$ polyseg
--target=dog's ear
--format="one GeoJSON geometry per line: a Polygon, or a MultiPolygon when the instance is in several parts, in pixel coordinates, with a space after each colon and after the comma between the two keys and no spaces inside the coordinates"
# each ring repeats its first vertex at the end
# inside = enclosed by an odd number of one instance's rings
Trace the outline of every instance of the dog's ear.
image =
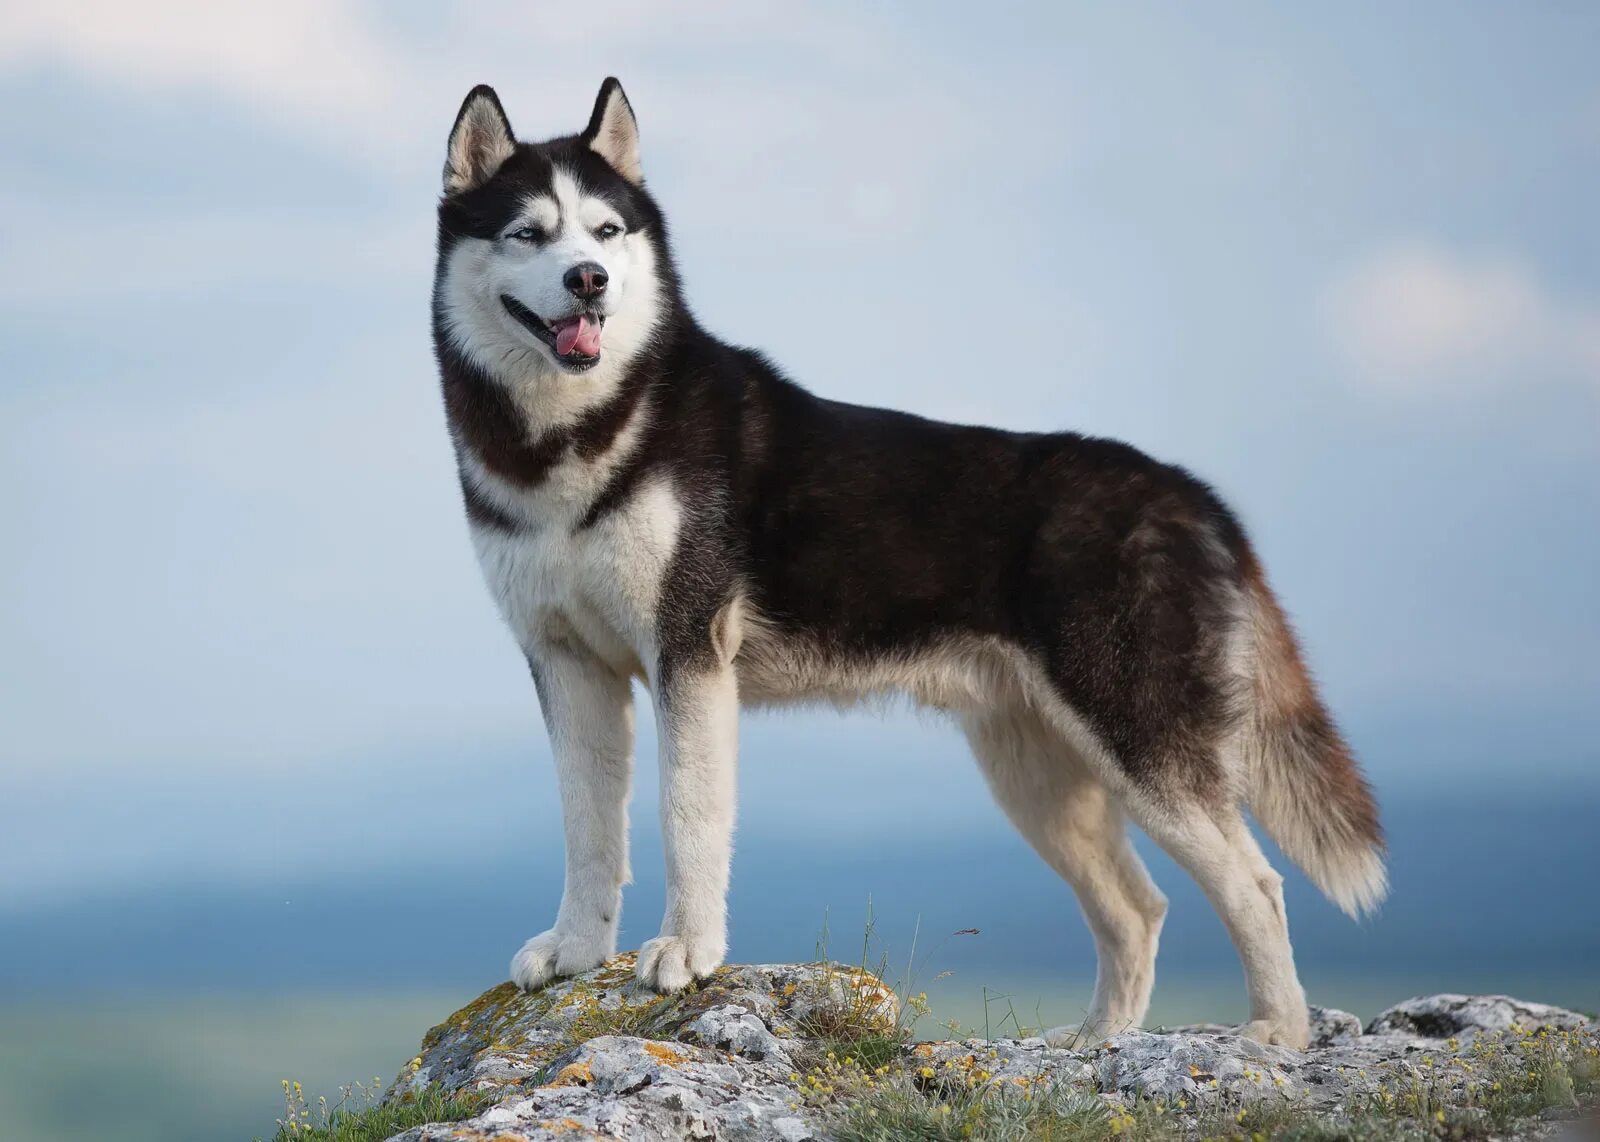
{"type": "Polygon", "coordinates": [[[515,140],[511,127],[495,91],[487,85],[479,85],[470,92],[462,104],[449,138],[443,181],[446,194],[456,194],[475,188],[488,180],[515,150],[515,140]]]}
{"type": "Polygon", "coordinates": [[[609,76],[601,86],[589,123],[582,136],[592,150],[603,158],[623,177],[636,185],[642,183],[642,171],[639,158],[637,123],[630,104],[618,80],[609,76]]]}

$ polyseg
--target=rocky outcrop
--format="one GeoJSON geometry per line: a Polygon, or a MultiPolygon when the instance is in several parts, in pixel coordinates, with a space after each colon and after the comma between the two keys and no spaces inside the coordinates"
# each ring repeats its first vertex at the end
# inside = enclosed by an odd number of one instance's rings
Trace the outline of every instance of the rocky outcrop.
{"type": "Polygon", "coordinates": [[[955,1090],[1018,1098],[1040,1089],[1076,1091],[1105,1103],[1110,1116],[1157,1104],[1170,1114],[1195,1116],[1268,1102],[1328,1115],[1426,1097],[1429,1107],[1480,1106],[1500,1054],[1522,1050],[1578,1063],[1599,1054],[1596,1024],[1577,1013],[1502,997],[1437,996],[1410,1000],[1383,1012],[1364,1029],[1350,1013],[1313,1008],[1313,1046],[1306,1053],[1263,1045],[1216,1026],[1126,1032],[1084,1049],[1053,1048],[1038,1038],[907,1043],[898,1033],[899,1005],[892,991],[869,973],[830,964],[727,966],[696,989],[670,998],[640,992],[632,981],[632,956],[620,956],[598,970],[527,995],[504,983],[434,1027],[386,1097],[400,1100],[431,1085],[484,1092],[489,1106],[465,1122],[422,1126],[395,1137],[410,1142],[470,1139],[781,1139],[826,1139],[842,1107],[894,1085],[936,1101],[955,1090]]]}
{"type": "Polygon", "coordinates": [[[401,1136],[409,1141],[482,1137],[511,1140],[593,1136],[622,1139],[731,1138],[805,1139],[817,1136],[809,1115],[801,1113],[795,1087],[806,1050],[826,1038],[877,1032],[890,1036],[896,1027],[900,1007],[893,992],[870,974],[834,965],[724,967],[702,986],[677,996],[659,997],[640,991],[633,981],[633,955],[619,956],[597,971],[555,982],[535,994],[524,994],[508,983],[493,989],[427,1033],[421,1051],[391,1089],[390,1099],[432,1084],[492,1092],[495,1105],[467,1123],[420,1128],[401,1136]]]}
{"type": "Polygon", "coordinates": [[[1547,1005],[1522,1001],[1505,996],[1468,996],[1453,994],[1442,994],[1407,1001],[1387,1009],[1366,1028],[1367,1035],[1396,1035],[1440,1039],[1474,1035],[1485,1032],[1506,1032],[1521,1028],[1544,1028],[1567,1031],[1585,1027],[1591,1022],[1583,1015],[1547,1005]]]}

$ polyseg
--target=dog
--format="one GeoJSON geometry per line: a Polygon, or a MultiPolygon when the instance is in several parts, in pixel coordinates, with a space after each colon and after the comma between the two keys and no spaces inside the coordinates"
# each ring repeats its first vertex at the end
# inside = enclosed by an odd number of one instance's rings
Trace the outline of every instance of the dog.
{"type": "Polygon", "coordinates": [[[1126,836],[1130,818],[1197,880],[1227,926],[1248,978],[1250,1038],[1301,1049],[1309,1042],[1308,1009],[1295,969],[1280,884],[1242,816],[1243,805],[1335,904],[1357,917],[1385,896],[1384,844],[1373,794],[1308,676],[1294,636],[1239,522],[1206,484],[1123,443],[1066,432],[1021,434],[820,399],[789,380],[760,353],[722,342],[699,326],[684,299],[662,211],[643,181],[637,120],[619,82],[606,79],[582,132],[537,143],[518,142],[494,89],[481,85],[466,97],[449,135],[438,219],[432,331],[469,529],[488,588],[528,663],[551,741],[564,817],[565,885],[553,926],[517,951],[510,974],[524,990],[595,967],[615,953],[622,889],[629,878],[627,815],[633,752],[633,678],[647,688],[658,726],[667,893],[660,934],[641,946],[635,971],[643,985],[669,993],[709,974],[724,960],[739,708],[900,695],[954,716],[967,736],[994,797],[1032,847],[1075,890],[1096,944],[1099,970],[1087,1019],[1048,1038],[1067,1045],[1139,1025],[1146,1013],[1166,903],[1126,836]]]}

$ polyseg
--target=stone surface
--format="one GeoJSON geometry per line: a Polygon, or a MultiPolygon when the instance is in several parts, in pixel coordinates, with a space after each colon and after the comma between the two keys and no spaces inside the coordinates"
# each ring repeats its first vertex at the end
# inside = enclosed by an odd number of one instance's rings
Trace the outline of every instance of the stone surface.
{"type": "MultiPolygon", "coordinates": [[[[1356,1015],[1336,1009],[1311,1005],[1308,1010],[1310,1019],[1312,1048],[1326,1047],[1347,1042],[1363,1034],[1362,1024],[1356,1015]]],[[[1204,1024],[1193,1024],[1161,1029],[1169,1033],[1200,1034],[1233,1034],[1234,1028],[1227,1024],[1208,1023],[1204,1024]]]]}
{"type": "Polygon", "coordinates": [[[796,1112],[795,1051],[841,1024],[893,1029],[900,1009],[893,991],[865,972],[836,965],[751,965],[721,968],[699,988],[677,996],[661,997],[639,988],[633,980],[634,956],[629,953],[586,975],[555,982],[536,993],[524,994],[508,983],[491,990],[428,1032],[418,1053],[387,1095],[397,1099],[431,1084],[488,1093],[496,1104],[470,1121],[420,1128],[398,1136],[412,1142],[437,1139],[652,1138],[776,1138],[796,1141],[813,1136],[813,1127],[796,1112]]]}
{"type": "Polygon", "coordinates": [[[1522,1001],[1506,996],[1467,996],[1453,993],[1411,999],[1387,1009],[1373,1020],[1365,1033],[1373,1035],[1396,1033],[1439,1039],[1466,1037],[1487,1031],[1536,1030],[1543,1027],[1559,1031],[1581,1028],[1589,1022],[1585,1016],[1547,1005],[1522,1001]]]}
{"type": "Polygon", "coordinates": [[[1099,1089],[1128,1096],[1159,1096],[1204,1099],[1226,1094],[1253,1097],[1280,1093],[1291,1098],[1305,1092],[1297,1073],[1304,1061],[1302,1054],[1283,1048],[1261,1044],[1234,1034],[1129,1032],[1114,1036],[1088,1052],[1093,1061],[1099,1089]]]}
{"type": "Polygon", "coordinates": [[[832,964],[725,966],[692,992],[662,998],[636,988],[631,955],[526,996],[507,983],[490,991],[429,1032],[421,1049],[385,1097],[398,1100],[431,1084],[482,1092],[490,1105],[467,1122],[427,1125],[396,1136],[405,1141],[559,1139],[826,1139],[833,1091],[893,1071],[933,1098],[957,1089],[1073,1089],[1123,1108],[1158,1100],[1178,1114],[1237,1107],[1259,1099],[1289,1101],[1319,1113],[1351,1105],[1352,1099],[1384,1099],[1424,1079],[1437,1092],[1464,1091],[1474,1078],[1476,1036],[1511,1041],[1595,1027],[1578,1013],[1501,997],[1434,996],[1409,1000],[1385,1011],[1364,1031],[1355,1015],[1312,1007],[1313,1046],[1305,1053],[1261,1044],[1214,1025],[1126,1032],[1079,1051],[1052,1047],[1040,1038],[893,1043],[899,1008],[892,991],[869,974],[832,964]],[[877,1032],[872,1063],[865,1068],[849,1054],[850,1027],[877,1032]]]}
{"type": "Polygon", "coordinates": [[[1348,1043],[1363,1035],[1363,1028],[1359,1018],[1353,1014],[1337,1009],[1311,1005],[1309,1011],[1311,1030],[1310,1048],[1317,1049],[1348,1043]]]}
{"type": "Polygon", "coordinates": [[[1050,1047],[1041,1036],[1019,1039],[970,1039],[962,1041],[926,1042],[910,1045],[907,1061],[917,1072],[932,1071],[931,1080],[948,1084],[963,1083],[1029,1085],[1045,1078],[1053,1082],[1087,1083],[1093,1080],[1093,1067],[1082,1054],[1062,1048],[1050,1047]]]}
{"type": "Polygon", "coordinates": [[[469,1122],[420,1127],[397,1137],[410,1142],[490,1138],[503,1142],[525,1139],[585,1138],[660,1139],[779,1138],[797,1141],[815,1136],[812,1127],[790,1107],[794,1097],[787,1070],[772,1062],[749,1062],[713,1049],[626,1036],[600,1036],[556,1057],[541,1082],[516,1091],[469,1122]]]}

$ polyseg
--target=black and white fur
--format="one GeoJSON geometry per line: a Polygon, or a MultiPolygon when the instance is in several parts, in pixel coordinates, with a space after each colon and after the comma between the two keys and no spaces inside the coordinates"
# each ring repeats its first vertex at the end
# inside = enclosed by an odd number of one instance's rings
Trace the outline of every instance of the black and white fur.
{"type": "Polygon", "coordinates": [[[667,903],[659,935],[642,945],[636,973],[649,986],[669,992],[709,973],[724,960],[739,707],[900,694],[953,715],[966,732],[996,799],[1036,851],[1075,888],[1096,942],[1100,966],[1089,1018],[1056,1041],[1138,1025],[1147,1008],[1165,902],[1125,835],[1129,816],[1197,879],[1225,922],[1246,968],[1254,1038],[1304,1047],[1308,1014],[1292,958],[1280,884],[1241,816],[1244,804],[1335,903],[1354,914],[1377,905],[1386,887],[1374,800],[1305,673],[1295,642],[1238,522],[1203,482],[1120,443],[1068,433],[1011,433],[819,399],[786,379],[760,353],[726,344],[700,328],[683,300],[661,211],[643,184],[635,116],[618,82],[607,79],[583,132],[537,144],[517,143],[494,91],[480,86],[466,98],[449,140],[439,220],[433,332],[471,533],[489,588],[529,663],[553,745],[565,822],[566,884],[554,925],[516,953],[511,976],[525,988],[593,967],[613,953],[628,862],[627,807],[633,763],[632,678],[648,687],[659,728],[667,903]],[[598,352],[558,352],[554,329],[600,324],[598,352]]]}

